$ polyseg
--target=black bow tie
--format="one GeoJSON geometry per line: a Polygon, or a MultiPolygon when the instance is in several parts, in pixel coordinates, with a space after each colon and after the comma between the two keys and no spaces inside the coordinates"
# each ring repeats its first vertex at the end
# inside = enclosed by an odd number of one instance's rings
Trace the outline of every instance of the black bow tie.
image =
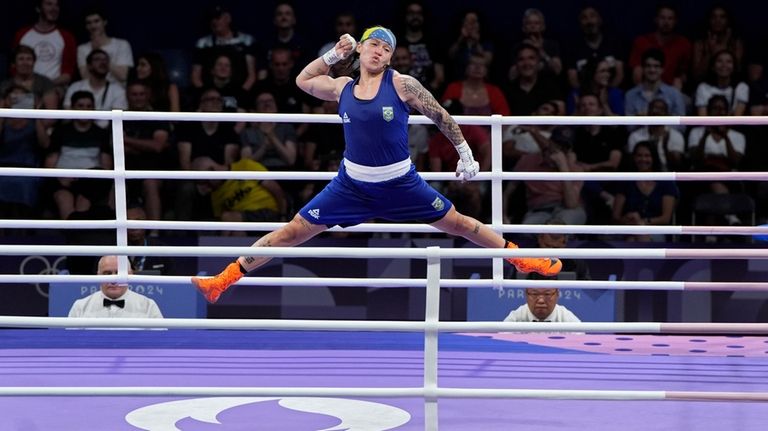
{"type": "Polygon", "coordinates": [[[125,307],[125,300],[111,300],[107,298],[103,298],[103,306],[105,307],[109,307],[112,305],[114,305],[122,309],[123,308],[125,307]]]}

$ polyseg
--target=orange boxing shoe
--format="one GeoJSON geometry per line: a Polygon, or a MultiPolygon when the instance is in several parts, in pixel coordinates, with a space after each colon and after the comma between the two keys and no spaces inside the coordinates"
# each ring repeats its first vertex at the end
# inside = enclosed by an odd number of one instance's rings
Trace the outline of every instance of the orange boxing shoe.
{"type": "MultiPolygon", "coordinates": [[[[535,272],[544,276],[554,276],[560,273],[562,266],[562,262],[557,258],[533,257],[524,257],[520,258],[505,258],[510,264],[514,265],[519,272],[526,273],[535,272]]],[[[506,248],[518,248],[517,245],[507,240],[506,244],[506,248]]]]}
{"type": "Polygon", "coordinates": [[[192,277],[192,282],[195,286],[203,295],[209,303],[215,303],[223,292],[230,286],[235,283],[245,275],[241,271],[239,263],[236,261],[231,263],[220,273],[214,277],[206,278],[192,277]]]}

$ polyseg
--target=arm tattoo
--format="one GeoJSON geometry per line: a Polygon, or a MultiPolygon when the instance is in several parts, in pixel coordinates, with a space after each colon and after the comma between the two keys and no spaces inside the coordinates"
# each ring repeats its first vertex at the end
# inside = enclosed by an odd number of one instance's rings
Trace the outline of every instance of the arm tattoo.
{"type": "Polygon", "coordinates": [[[404,90],[406,94],[413,94],[418,101],[414,107],[434,122],[441,131],[455,146],[460,144],[464,141],[464,137],[457,123],[453,119],[437,101],[428,90],[427,91],[418,80],[410,76],[405,75],[401,75],[404,90]]]}
{"type": "Polygon", "coordinates": [[[310,223],[302,218],[301,217],[300,222],[305,229],[310,230],[311,230],[312,226],[310,223]]]}
{"type": "Polygon", "coordinates": [[[326,75],[330,71],[329,67],[325,68],[321,67],[317,67],[314,71],[309,71],[309,66],[304,69],[303,69],[302,73],[306,75],[308,77],[305,79],[311,79],[317,76],[326,75]]]}
{"type": "Polygon", "coordinates": [[[481,225],[478,221],[475,226],[473,230],[474,235],[475,234],[478,234],[480,230],[481,226],[481,225]]]}
{"type": "MultiPolygon", "coordinates": [[[[270,240],[269,235],[265,235],[256,242],[255,246],[260,247],[271,247],[272,245],[271,238],[270,240]]],[[[247,256],[243,256],[243,260],[245,264],[245,266],[249,266],[257,262],[257,259],[262,259],[265,257],[247,256]]]]}
{"type": "Polygon", "coordinates": [[[260,239],[256,242],[255,246],[260,247],[271,247],[272,245],[271,238],[269,238],[267,234],[260,239]]]}

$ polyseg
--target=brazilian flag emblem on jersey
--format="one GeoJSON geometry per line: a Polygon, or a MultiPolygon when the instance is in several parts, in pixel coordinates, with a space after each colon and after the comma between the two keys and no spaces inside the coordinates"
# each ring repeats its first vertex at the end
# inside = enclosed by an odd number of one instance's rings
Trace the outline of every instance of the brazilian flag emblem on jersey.
{"type": "Polygon", "coordinates": [[[434,201],[432,203],[433,208],[438,211],[442,211],[444,208],[444,203],[442,199],[439,198],[441,197],[436,197],[434,201]]]}
{"type": "Polygon", "coordinates": [[[394,117],[394,112],[393,107],[389,106],[384,106],[383,108],[382,106],[383,116],[384,120],[388,122],[392,121],[394,117]]]}

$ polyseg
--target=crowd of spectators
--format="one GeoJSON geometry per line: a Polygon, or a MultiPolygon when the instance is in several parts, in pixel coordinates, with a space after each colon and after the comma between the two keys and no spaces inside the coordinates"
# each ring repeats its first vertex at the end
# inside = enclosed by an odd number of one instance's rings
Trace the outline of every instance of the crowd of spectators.
{"type": "MultiPolygon", "coordinates": [[[[480,12],[472,10],[457,14],[458,28],[446,28],[438,39],[423,2],[407,1],[394,27],[399,41],[390,67],[418,78],[453,115],[581,115],[585,116],[764,115],[768,100],[762,64],[747,49],[725,6],[710,9],[705,33],[688,38],[676,29],[678,11],[671,5],[657,6],[653,32],[638,35],[627,50],[606,30],[599,9],[585,5],[574,18],[581,35],[562,45],[548,34],[545,13],[532,7],[509,23],[519,36],[505,45],[492,39],[480,12]]],[[[335,42],[305,38],[292,3],[278,2],[271,17],[272,37],[261,41],[240,29],[226,6],[212,7],[198,41],[190,45],[189,86],[173,82],[159,52],[133,52],[130,41],[109,36],[109,17],[100,9],[87,9],[80,22],[89,37],[78,41],[60,20],[60,0],[37,0],[37,20],[19,29],[12,43],[8,78],[0,83],[0,108],[289,113],[336,113],[336,103],[314,100],[295,86],[296,73],[335,42]]],[[[727,171],[759,168],[754,159],[763,128],[722,126],[534,126],[522,124],[503,130],[503,166],[506,171],[727,171]]],[[[124,143],[128,170],[331,170],[337,167],[343,153],[341,128],[336,125],[271,123],[181,122],[126,122],[124,143]]],[[[731,194],[763,191],[767,188],[734,182],[711,182],[691,186],[651,181],[617,182],[532,181],[504,183],[504,220],[516,223],[543,223],[554,217],[573,224],[663,224],[688,222],[697,194],[731,194]]],[[[151,179],[128,182],[128,201],[143,208],[148,219],[251,221],[280,221],[300,207],[323,183],[259,181],[165,181],[151,179]]],[[[113,155],[108,121],[61,121],[0,118],[0,166],[111,169],[113,155]]],[[[114,206],[114,190],[98,180],[0,177],[0,218],[68,218],[98,205],[114,206]]],[[[412,159],[421,171],[453,171],[456,157],[435,127],[413,125],[409,133],[412,159]]],[[[488,187],[475,183],[438,185],[468,214],[489,221],[488,187]]],[[[484,171],[490,168],[490,133],[487,127],[461,126],[484,171]]],[[[362,30],[353,12],[341,11],[327,27],[338,35],[350,32],[359,37],[362,30]]],[[[354,56],[334,66],[331,74],[355,76],[357,64],[354,56]]],[[[747,222],[734,213],[706,221],[718,224],[739,224],[747,222]]],[[[661,237],[634,236],[630,240],[665,240],[661,237]]],[[[759,217],[768,217],[767,209],[757,207],[759,217]]]]}

